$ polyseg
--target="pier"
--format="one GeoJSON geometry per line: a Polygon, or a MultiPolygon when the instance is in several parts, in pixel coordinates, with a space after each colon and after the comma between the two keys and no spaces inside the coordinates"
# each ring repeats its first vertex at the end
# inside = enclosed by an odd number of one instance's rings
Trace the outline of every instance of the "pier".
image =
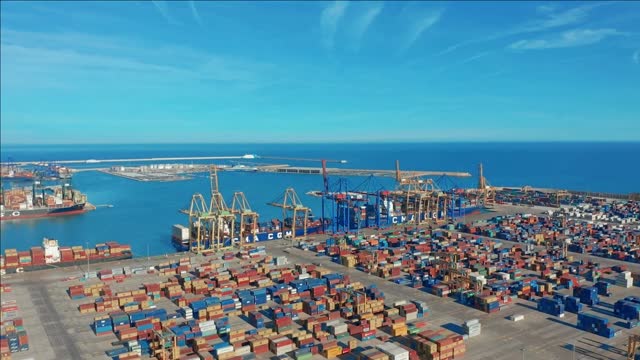
{"type": "MultiPolygon", "coordinates": [[[[355,169],[327,168],[327,173],[330,175],[347,176],[365,176],[396,177],[396,170],[355,169]]],[[[279,166],[271,166],[257,167],[257,171],[262,172],[271,172],[293,174],[322,174],[322,168],[316,167],[292,167],[284,165],[279,166]]],[[[401,175],[408,177],[433,176],[439,176],[458,177],[463,178],[473,176],[467,172],[432,171],[410,171],[402,170],[401,175]]]]}
{"type": "MultiPolygon", "coordinates": [[[[246,154],[245,155],[235,156],[216,156],[194,157],[177,157],[155,158],[140,158],[118,159],[97,159],[75,160],[58,160],[38,161],[16,162],[12,162],[13,165],[34,165],[44,163],[67,164],[80,164],[103,163],[134,162],[144,162],[167,161],[190,161],[213,160],[229,160],[252,159],[258,158],[256,155],[246,154]]],[[[1,163],[4,167],[4,163],[1,163]]]]}
{"type": "MultiPolygon", "coordinates": [[[[143,182],[152,181],[174,181],[189,180],[193,177],[189,174],[209,172],[209,165],[199,164],[163,164],[150,166],[146,165],[134,167],[115,166],[108,168],[87,168],[73,169],[73,172],[98,171],[103,173],[143,182]]],[[[317,175],[322,175],[322,168],[318,167],[294,167],[284,164],[272,165],[250,166],[240,168],[236,168],[225,165],[220,165],[216,168],[221,172],[256,172],[286,174],[317,175]]],[[[327,168],[327,174],[337,176],[363,176],[396,177],[396,170],[327,168]]],[[[469,173],[465,172],[433,171],[401,171],[401,177],[408,177],[433,176],[431,177],[445,176],[463,178],[473,176],[469,173]]]]}

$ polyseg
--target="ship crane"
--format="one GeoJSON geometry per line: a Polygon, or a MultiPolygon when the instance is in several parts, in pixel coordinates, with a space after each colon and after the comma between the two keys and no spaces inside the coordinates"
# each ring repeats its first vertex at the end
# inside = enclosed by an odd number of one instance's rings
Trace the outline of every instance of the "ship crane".
{"type": "Polygon", "coordinates": [[[214,232],[211,246],[216,251],[232,246],[234,244],[225,244],[225,239],[230,239],[231,243],[233,241],[235,226],[235,215],[227,205],[222,195],[219,190],[218,182],[217,167],[211,164],[210,169],[211,199],[209,208],[209,212],[215,217],[214,232]]]}
{"type": "Polygon", "coordinates": [[[283,213],[283,226],[286,219],[290,213],[292,221],[291,220],[292,241],[296,239],[297,223],[298,215],[300,212],[303,216],[303,237],[307,237],[307,225],[310,209],[304,206],[293,188],[287,188],[282,197],[278,200],[267,203],[268,205],[281,208],[283,213]]]}
{"type": "Polygon", "coordinates": [[[570,193],[568,191],[564,190],[558,190],[558,191],[554,193],[557,207],[560,207],[560,202],[562,198],[566,198],[570,197],[570,193]]]}
{"type": "Polygon", "coordinates": [[[415,175],[402,175],[400,171],[399,161],[396,161],[396,179],[398,186],[396,191],[391,192],[391,196],[403,204],[405,214],[414,213],[414,222],[417,226],[421,224],[423,220],[432,219],[437,223],[442,222],[446,222],[448,217],[447,211],[448,195],[442,191],[433,180],[429,178],[425,179],[415,175]]]}
{"type": "Polygon", "coordinates": [[[495,192],[496,194],[495,188],[491,186],[484,175],[483,170],[483,165],[481,162],[479,165],[478,188],[478,192],[479,202],[481,202],[483,206],[487,207],[490,206],[495,205],[495,192]]]}
{"type": "Polygon", "coordinates": [[[222,250],[224,248],[232,246],[233,244],[225,245],[225,239],[233,240],[235,221],[235,215],[227,206],[222,195],[219,191],[218,185],[217,168],[213,164],[210,168],[210,184],[211,198],[208,204],[202,194],[196,193],[192,197],[189,213],[189,243],[190,251],[197,253],[209,252],[222,250]]]}
{"type": "Polygon", "coordinates": [[[197,193],[192,196],[189,212],[188,210],[189,222],[189,250],[195,253],[202,253],[205,249],[205,244],[209,243],[211,239],[211,234],[213,233],[212,224],[213,219],[209,212],[208,206],[202,194],[197,193]]]}
{"type": "Polygon", "coordinates": [[[240,217],[239,218],[240,228],[238,246],[243,247],[245,237],[249,236],[253,237],[257,233],[258,220],[259,216],[258,213],[252,210],[246,197],[243,192],[235,192],[232,202],[231,212],[240,217]],[[250,225],[251,229],[246,229],[250,225]]]}

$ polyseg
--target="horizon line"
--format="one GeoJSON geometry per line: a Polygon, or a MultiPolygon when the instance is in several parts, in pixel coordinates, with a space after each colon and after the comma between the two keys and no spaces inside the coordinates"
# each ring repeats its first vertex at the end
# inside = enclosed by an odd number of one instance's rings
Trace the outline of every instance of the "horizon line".
{"type": "Polygon", "coordinates": [[[343,141],[317,141],[295,142],[284,142],[280,141],[268,142],[238,142],[234,141],[224,142],[123,142],[76,143],[12,143],[2,142],[0,146],[62,146],[111,145],[325,145],[340,144],[344,145],[357,144],[451,144],[532,144],[555,143],[640,143],[640,140],[544,140],[540,141],[534,140],[431,140],[422,141],[418,140],[353,140],[351,141],[345,140],[343,141]]]}

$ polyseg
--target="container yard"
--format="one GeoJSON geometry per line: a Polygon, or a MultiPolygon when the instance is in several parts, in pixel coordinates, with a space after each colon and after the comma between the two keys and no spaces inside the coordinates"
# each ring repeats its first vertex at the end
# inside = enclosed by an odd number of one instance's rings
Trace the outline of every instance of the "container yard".
{"type": "Polygon", "coordinates": [[[640,262],[640,203],[635,201],[621,202],[607,202],[593,200],[592,203],[583,203],[577,206],[570,206],[555,210],[551,210],[542,215],[530,214],[518,214],[511,216],[498,216],[485,220],[464,224],[458,224],[458,230],[487,237],[559,248],[563,248],[567,251],[637,263],[640,262]]]}
{"type": "MultiPolygon", "coordinates": [[[[29,330],[29,351],[11,354],[11,359],[100,358],[108,359],[165,358],[221,359],[284,356],[291,358],[453,359],[511,359],[524,353],[527,359],[570,358],[575,345],[576,358],[624,358],[629,334],[637,330],[634,320],[637,314],[637,287],[628,288],[607,282],[627,272],[601,269],[606,287],[585,279],[595,264],[575,264],[561,258],[560,251],[541,249],[528,254],[520,243],[514,249],[489,241],[457,238],[456,232],[423,229],[417,233],[400,231],[358,236],[318,236],[293,248],[290,240],[275,240],[256,246],[209,255],[160,257],[98,264],[88,273],[77,267],[5,276],[2,282],[13,290],[5,295],[20,304],[25,328],[29,330]],[[323,249],[325,255],[316,256],[323,249]]],[[[634,264],[629,264],[631,277],[639,271],[634,264]]]]}
{"type": "MultiPolygon", "coordinates": [[[[59,262],[69,266],[29,273],[18,272],[52,262],[48,242],[30,251],[6,250],[2,266],[13,271],[1,279],[9,301],[21,304],[22,322],[9,323],[2,358],[35,359],[251,359],[255,358],[404,360],[499,359],[625,358],[631,335],[637,333],[640,313],[638,247],[638,203],[633,201],[609,201],[577,196],[564,203],[560,193],[555,193],[556,199],[507,206],[481,173],[477,190],[442,189],[433,181],[402,176],[397,165],[398,188],[390,190],[351,186],[343,178],[331,187],[325,175],[325,189],[318,192],[323,200],[323,217],[317,221],[292,188],[287,188],[281,196],[268,204],[282,209],[282,219],[273,219],[270,224],[261,223],[242,192],[235,192],[229,207],[218,187],[217,166],[209,166],[210,200],[197,193],[192,196],[187,226],[174,225],[173,242],[192,252],[145,259],[131,259],[130,247],[116,243],[98,244],[93,257],[82,247],[58,248],[59,262]],[[88,265],[96,257],[110,260],[88,265]]],[[[526,203],[529,193],[511,194],[510,203],[526,203]]]]}

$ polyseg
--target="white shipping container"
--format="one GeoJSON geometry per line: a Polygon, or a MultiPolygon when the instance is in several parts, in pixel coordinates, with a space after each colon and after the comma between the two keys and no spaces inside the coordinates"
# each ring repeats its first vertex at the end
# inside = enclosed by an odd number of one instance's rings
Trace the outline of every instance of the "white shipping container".
{"type": "Polygon", "coordinates": [[[234,349],[231,345],[216,349],[216,353],[217,355],[226,353],[233,352],[234,350],[234,349]]]}
{"type": "Polygon", "coordinates": [[[249,345],[245,346],[242,346],[235,349],[235,354],[239,356],[244,355],[251,353],[251,349],[249,345]]]}

